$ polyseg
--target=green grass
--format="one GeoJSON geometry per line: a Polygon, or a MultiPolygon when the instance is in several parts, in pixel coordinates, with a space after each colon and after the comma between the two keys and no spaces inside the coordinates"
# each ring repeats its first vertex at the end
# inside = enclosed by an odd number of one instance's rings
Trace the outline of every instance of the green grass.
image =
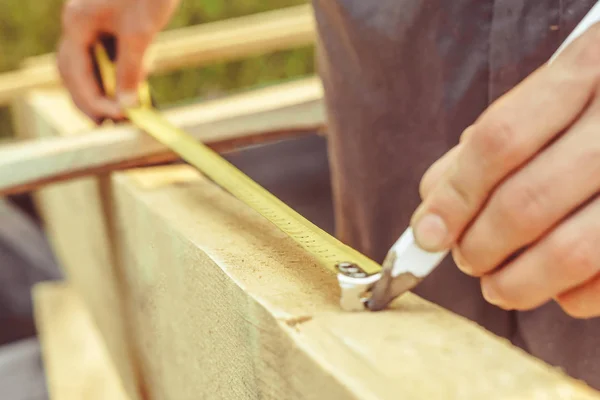
{"type": "MultiPolygon", "coordinates": [[[[151,78],[150,82],[158,104],[163,105],[192,101],[200,98],[216,96],[224,92],[288,79],[306,75],[314,72],[313,47],[292,50],[280,52],[230,63],[222,63],[200,68],[191,68],[151,78]]],[[[0,72],[16,68],[24,58],[55,51],[55,46],[60,34],[60,8],[65,0],[1,0],[0,5],[0,72]]],[[[296,5],[305,4],[307,0],[182,0],[180,7],[166,29],[172,29],[256,13],[296,5]]],[[[8,110],[0,110],[0,137],[12,135],[12,127],[8,110]]]]}

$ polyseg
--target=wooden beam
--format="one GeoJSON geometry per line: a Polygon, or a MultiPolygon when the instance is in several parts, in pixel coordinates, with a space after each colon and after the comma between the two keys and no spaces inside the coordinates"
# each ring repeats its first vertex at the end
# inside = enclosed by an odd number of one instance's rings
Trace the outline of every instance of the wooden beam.
{"type": "MultiPolygon", "coordinates": [[[[121,383],[128,397],[132,400],[141,400],[137,366],[129,344],[131,338],[123,325],[124,318],[119,273],[114,267],[108,223],[105,214],[103,195],[104,184],[108,178],[105,174],[98,177],[87,177],[50,186],[35,193],[34,198],[44,219],[45,228],[61,266],[69,281],[78,292],[93,316],[111,356],[121,383]],[[92,242],[83,238],[77,239],[57,234],[63,229],[96,237],[92,242]],[[78,214],[83,204],[90,214],[78,214]]],[[[15,103],[16,133],[19,139],[47,138],[61,136],[66,137],[88,132],[93,124],[80,113],[75,112],[67,98],[57,101],[59,97],[50,93],[34,92],[15,103]]]]}
{"type": "Polygon", "coordinates": [[[60,77],[55,66],[47,66],[23,69],[2,73],[0,76],[0,106],[6,106],[15,98],[24,94],[29,90],[36,88],[43,88],[53,86],[60,83],[60,77]]]}
{"type": "MultiPolygon", "coordinates": [[[[140,358],[143,380],[151,396],[182,399],[206,398],[217,395],[223,398],[264,396],[268,398],[406,398],[445,399],[449,397],[502,399],[533,398],[540,393],[552,397],[567,391],[586,399],[585,389],[470,323],[413,296],[408,296],[395,303],[392,310],[381,313],[350,314],[339,310],[335,278],[316,265],[314,260],[265,221],[186,166],[172,166],[116,174],[109,190],[117,264],[122,268],[128,329],[138,339],[132,344],[140,358]]],[[[91,235],[78,240],[94,241],[95,237],[91,235]]],[[[587,398],[599,398],[590,391],[587,398]]]]}
{"type": "MultiPolygon", "coordinates": [[[[84,135],[52,136],[22,141],[0,146],[0,196],[20,193],[37,189],[44,185],[93,174],[105,173],[114,170],[176,160],[176,155],[143,132],[128,125],[96,129],[71,103],[66,93],[61,90],[30,95],[30,103],[40,110],[37,118],[44,118],[48,125],[58,128],[65,120],[78,120],[78,125],[87,130],[84,135]]],[[[244,146],[312,133],[324,127],[325,114],[322,102],[322,88],[318,78],[314,77],[230,96],[221,99],[175,109],[165,112],[166,119],[188,131],[198,139],[219,151],[228,151],[244,146]]],[[[36,129],[30,125],[28,129],[36,129]]]]}
{"type": "MultiPolygon", "coordinates": [[[[185,67],[200,66],[219,61],[232,61],[285,49],[310,45],[315,41],[315,26],[311,6],[307,4],[215,22],[161,32],[148,50],[148,69],[150,74],[164,73],[185,67]]],[[[6,105],[19,96],[32,89],[52,86],[61,83],[54,55],[42,55],[24,63],[22,69],[0,75],[0,106],[6,105]]]]}
{"type": "Polygon", "coordinates": [[[33,292],[34,307],[36,324],[40,341],[48,391],[51,400],[128,400],[101,336],[80,297],[66,283],[43,283],[35,286],[33,292]]]}
{"type": "Polygon", "coordinates": [[[237,60],[252,56],[293,48],[312,45],[316,37],[316,31],[312,8],[310,4],[306,4],[235,18],[173,30],[163,32],[155,45],[150,48],[149,69],[156,73],[162,73],[190,66],[206,65],[207,63],[237,60]]]}
{"type": "MultiPolygon", "coordinates": [[[[52,241],[68,274],[87,303],[102,332],[120,373],[135,365],[137,381],[150,398],[195,399],[199,398],[374,399],[511,399],[556,398],[598,399],[600,395],[474,324],[411,294],[399,298],[388,311],[376,313],[347,313],[339,310],[336,277],[315,263],[315,259],[260,216],[186,165],[173,165],[120,172],[96,181],[72,182],[41,190],[39,197],[52,241]],[[122,356],[115,344],[127,344],[129,359],[122,356]]],[[[128,383],[132,375],[121,375],[121,380],[128,383]]],[[[295,179],[281,171],[282,179],[295,179]]]]}

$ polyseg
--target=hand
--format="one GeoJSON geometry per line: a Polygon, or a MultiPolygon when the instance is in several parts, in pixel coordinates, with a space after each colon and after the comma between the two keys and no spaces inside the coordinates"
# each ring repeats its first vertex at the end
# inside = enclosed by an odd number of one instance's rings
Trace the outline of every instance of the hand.
{"type": "Polygon", "coordinates": [[[463,134],[460,143],[432,166],[423,177],[421,184],[422,203],[413,216],[412,223],[417,241],[425,250],[436,251],[450,249],[459,268],[467,274],[481,278],[482,292],[488,301],[505,309],[526,310],[535,308],[553,299],[570,315],[579,318],[600,317],[600,200],[597,195],[600,188],[600,27],[596,25],[577,39],[551,64],[542,66],[512,90],[492,104],[463,134]]]}
{"type": "Polygon", "coordinates": [[[137,89],[139,84],[145,77],[143,59],[147,48],[155,36],[168,22],[180,0],[68,0],[63,11],[62,22],[63,29],[58,52],[58,67],[64,83],[77,107],[92,119],[99,121],[105,118],[122,119],[121,105],[132,106],[137,102],[137,89]],[[117,99],[109,99],[103,96],[94,78],[92,61],[90,50],[102,33],[111,34],[117,38],[118,50],[116,63],[117,85],[117,99]]]}

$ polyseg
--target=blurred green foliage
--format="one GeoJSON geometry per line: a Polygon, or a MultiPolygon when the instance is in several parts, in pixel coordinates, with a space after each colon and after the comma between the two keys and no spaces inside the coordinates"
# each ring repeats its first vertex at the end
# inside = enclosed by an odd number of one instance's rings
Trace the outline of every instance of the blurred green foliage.
{"type": "MultiPolygon", "coordinates": [[[[160,76],[152,77],[150,82],[159,105],[165,105],[196,100],[203,97],[212,97],[227,91],[255,86],[306,75],[314,72],[313,49],[311,47],[285,51],[235,62],[218,64],[200,68],[191,68],[160,76]]],[[[1,0],[0,5],[0,72],[17,68],[24,58],[55,51],[55,46],[60,34],[60,12],[64,0],[1,0]]],[[[308,0],[182,0],[180,7],[166,29],[172,29],[251,14],[296,5],[305,4],[308,0]]],[[[11,135],[10,116],[6,109],[0,113],[0,137],[11,135]]]]}

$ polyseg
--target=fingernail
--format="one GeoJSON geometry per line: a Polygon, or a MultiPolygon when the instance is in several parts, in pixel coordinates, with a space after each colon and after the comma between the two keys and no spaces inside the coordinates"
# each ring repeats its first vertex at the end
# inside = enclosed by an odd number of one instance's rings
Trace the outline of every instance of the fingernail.
{"type": "Polygon", "coordinates": [[[440,216],[433,214],[427,214],[418,221],[415,228],[415,237],[420,246],[424,249],[430,251],[440,251],[444,245],[448,232],[446,225],[440,216]]]}
{"type": "Polygon", "coordinates": [[[498,296],[496,291],[492,288],[490,284],[483,283],[482,286],[482,294],[485,300],[491,304],[499,306],[501,302],[498,296]]]}
{"type": "Polygon", "coordinates": [[[128,108],[130,108],[137,107],[139,103],[138,94],[137,92],[120,92],[118,95],[118,101],[121,107],[128,108]]]}

